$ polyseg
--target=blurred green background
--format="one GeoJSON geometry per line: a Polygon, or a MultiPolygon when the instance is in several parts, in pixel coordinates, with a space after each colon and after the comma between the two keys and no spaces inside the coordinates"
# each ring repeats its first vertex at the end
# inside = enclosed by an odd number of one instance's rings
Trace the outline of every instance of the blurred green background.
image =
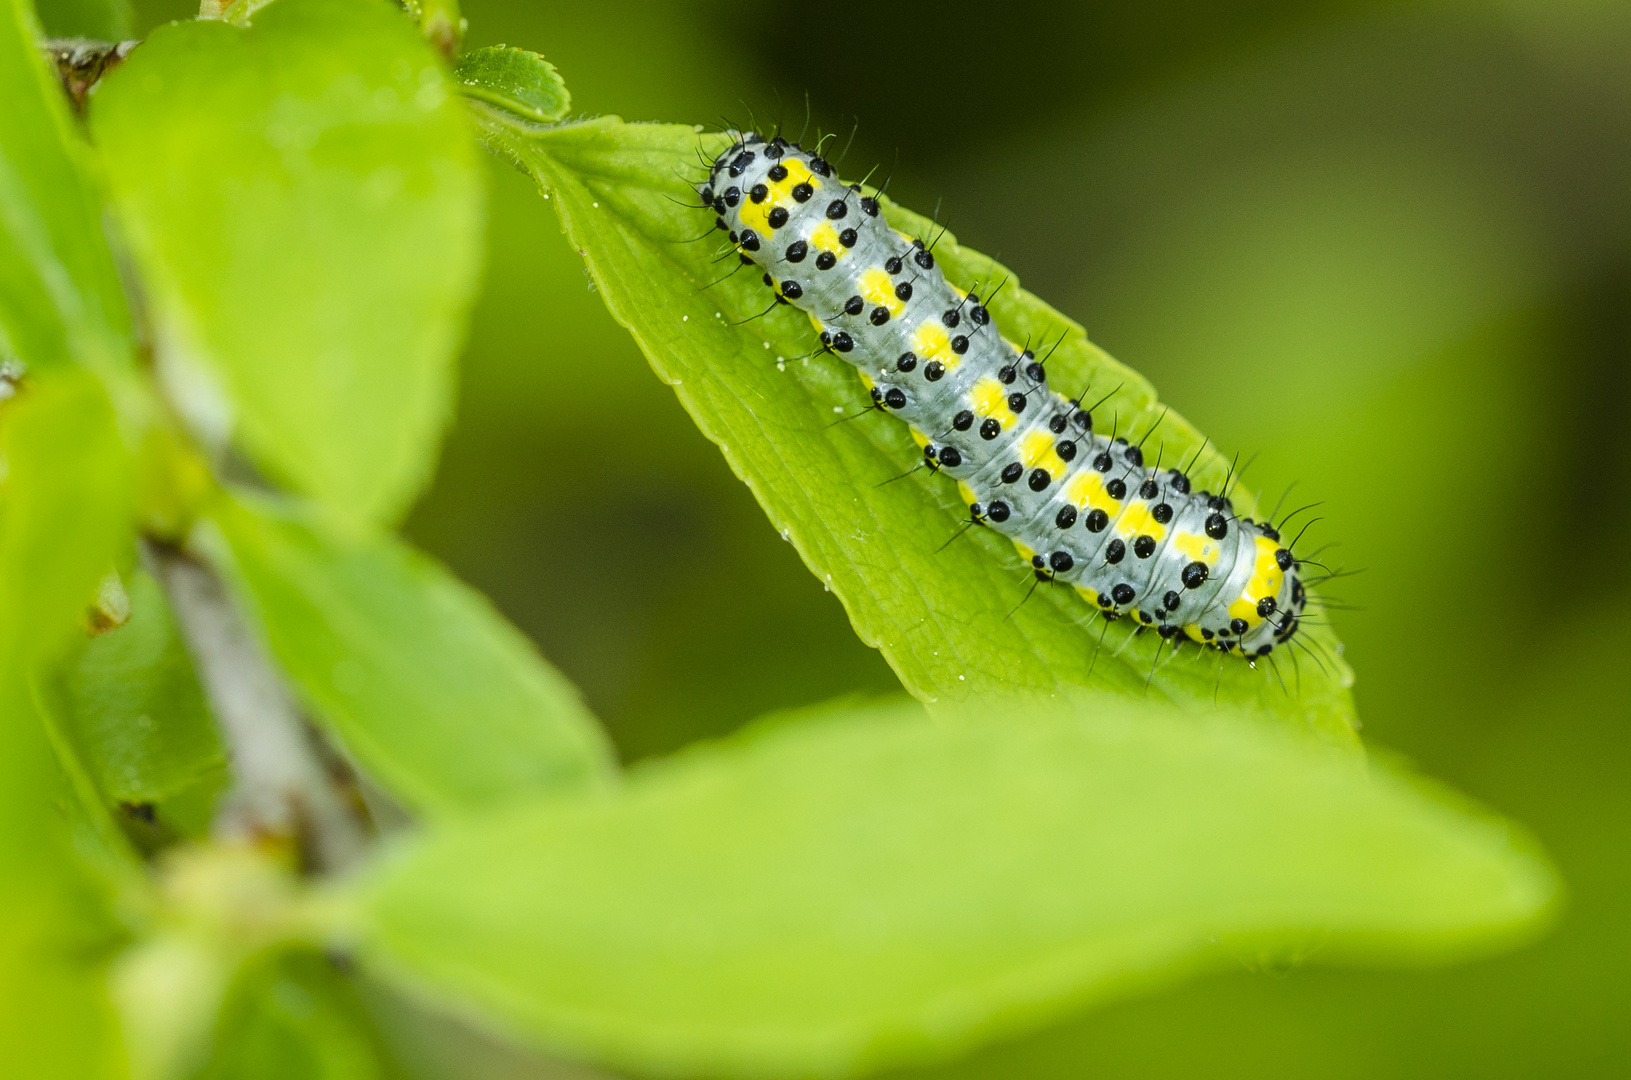
{"type": "MultiPolygon", "coordinates": [[[[564,72],[578,109],[639,120],[781,124],[854,136],[843,171],[892,175],[891,192],[1007,264],[1223,446],[1259,456],[1246,479],[1270,499],[1326,500],[1311,539],[1360,574],[1332,591],[1358,609],[1335,616],[1354,668],[1365,737],[1533,827],[1563,868],[1573,899],[1559,931],[1528,952],[1443,972],[1236,974],[1105,1011],[1077,1024],[922,1076],[1586,1077],[1631,1074],[1631,754],[1624,537],[1631,510],[1631,5],[1573,0],[1450,3],[1317,0],[900,4],[846,8],[720,0],[476,0],[467,6],[471,45],[506,43],[543,51],[564,72]]],[[[725,731],[767,709],[897,686],[885,664],[852,636],[840,606],[808,574],[608,315],[530,181],[494,163],[487,278],[464,359],[460,408],[435,485],[408,523],[413,537],[494,598],[582,688],[631,760],[725,731]]],[[[139,29],[193,7],[149,3],[139,29]]]]}

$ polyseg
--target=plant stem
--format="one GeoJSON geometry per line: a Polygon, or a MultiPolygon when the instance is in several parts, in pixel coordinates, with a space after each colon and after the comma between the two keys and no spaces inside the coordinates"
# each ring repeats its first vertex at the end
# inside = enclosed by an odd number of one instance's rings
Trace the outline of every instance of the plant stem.
{"type": "Polygon", "coordinates": [[[215,572],[180,549],[149,542],[144,550],[151,572],[163,584],[232,759],[236,786],[215,822],[216,833],[235,839],[283,838],[300,842],[309,864],[319,871],[337,871],[356,861],[366,842],[364,830],[323,767],[320,751],[263,650],[215,572]]]}

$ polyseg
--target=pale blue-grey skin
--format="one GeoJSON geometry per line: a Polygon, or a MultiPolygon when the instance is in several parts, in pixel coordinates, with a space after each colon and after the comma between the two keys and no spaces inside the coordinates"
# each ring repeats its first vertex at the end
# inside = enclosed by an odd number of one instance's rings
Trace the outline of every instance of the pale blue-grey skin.
{"type": "Polygon", "coordinates": [[[1128,612],[1173,640],[1189,639],[1255,659],[1293,636],[1307,597],[1296,564],[1271,527],[1235,517],[1227,499],[1192,490],[1181,470],[1146,468],[1140,447],[1093,431],[1091,415],[1052,389],[1031,351],[1005,341],[977,296],[951,287],[924,244],[894,231],[859,186],[844,186],[822,159],[784,141],[746,133],[717,159],[699,193],[744,258],[764,268],[766,284],[821,325],[823,345],[861,371],[879,407],[907,422],[924,446],[924,464],[961,482],[974,520],[1010,537],[1041,579],[1071,583],[1112,619],[1128,612]],[[816,262],[823,248],[834,256],[827,269],[816,262]],[[1126,487],[1122,499],[1112,499],[1117,482],[1126,487]]]}

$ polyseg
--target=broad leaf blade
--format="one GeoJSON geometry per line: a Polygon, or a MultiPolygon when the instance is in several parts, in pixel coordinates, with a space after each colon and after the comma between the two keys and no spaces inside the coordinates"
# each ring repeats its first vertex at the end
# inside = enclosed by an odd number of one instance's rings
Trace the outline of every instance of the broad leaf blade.
{"type": "Polygon", "coordinates": [[[0,457],[5,467],[0,489],[0,745],[0,882],[0,1042],[9,1074],[72,1079],[117,1075],[117,1039],[99,968],[117,934],[104,894],[72,856],[61,818],[49,805],[59,788],[41,720],[28,689],[31,671],[66,641],[84,616],[89,599],[120,547],[128,541],[129,514],[126,464],[109,405],[100,387],[87,376],[68,373],[37,379],[23,399],[0,408],[0,457]]]}
{"type": "Polygon", "coordinates": [[[1530,928],[1557,888],[1545,861],[1515,842],[1508,825],[1476,815],[1414,784],[1265,725],[1234,720],[1204,722],[1121,708],[1087,717],[1045,712],[932,721],[914,707],[889,707],[790,724],[639,771],[619,798],[540,804],[451,829],[409,848],[363,889],[363,957],[464,1007],[479,1007],[552,1049],[664,1075],[844,1076],[887,1065],[935,1058],[1189,972],[1236,963],[1236,955],[1287,955],[1321,942],[1326,960],[1427,963],[1486,949],[1530,928]]]}
{"type": "Polygon", "coordinates": [[[391,7],[362,0],[283,0],[257,13],[249,30],[211,21],[161,26],[99,89],[90,116],[125,226],[152,296],[162,362],[173,393],[203,430],[233,428],[244,450],[268,473],[348,514],[379,519],[399,514],[427,477],[450,406],[452,364],[473,290],[478,259],[482,193],[464,113],[435,53],[391,7]]]}
{"type": "MultiPolygon", "coordinates": [[[[685,127],[625,124],[610,118],[549,130],[492,122],[488,139],[533,172],[550,194],[573,245],[583,252],[612,313],[633,332],[656,370],[762,503],[773,525],[795,544],[808,565],[843,601],[861,639],[881,649],[910,692],[931,703],[1020,694],[1077,701],[1096,691],[1164,697],[1187,707],[1246,706],[1283,715],[1340,742],[1354,742],[1350,674],[1328,629],[1310,629],[1296,650],[1254,670],[1235,657],[1172,651],[1153,634],[1134,638],[1132,619],[1107,627],[1071,589],[1047,588],[1026,599],[1033,579],[1008,542],[982,529],[949,543],[968,515],[952,483],[920,473],[897,480],[921,459],[904,426],[878,414],[861,415],[868,401],[852,369],[833,356],[811,355],[819,346],[804,314],[786,307],[752,319],[770,303],[753,269],[729,276],[736,255],[718,261],[719,244],[702,238],[714,220],[681,180],[724,143],[685,127]]],[[[1197,456],[1196,483],[1221,488],[1230,464],[1181,418],[1162,409],[1146,381],[1090,344],[1079,326],[1021,289],[1011,272],[886,200],[886,213],[894,227],[935,240],[935,255],[951,280],[966,288],[1003,285],[990,306],[1006,337],[1052,348],[1049,376],[1057,385],[1111,395],[1095,414],[1136,437],[1160,425],[1144,445],[1150,457],[1177,464],[1197,456]]],[[[1235,495],[1241,514],[1253,513],[1249,495],[1235,495]]]]}
{"type": "Polygon", "coordinates": [[[201,539],[257,620],[272,650],[311,709],[363,768],[408,806],[436,814],[466,810],[558,788],[600,785],[610,776],[611,754],[601,730],[573,689],[485,599],[426,557],[394,539],[348,536],[322,525],[317,516],[245,497],[216,506],[201,539]]]}
{"type": "Polygon", "coordinates": [[[37,46],[39,31],[28,4],[22,0],[0,1],[0,155],[0,361],[11,354],[37,370],[74,360],[103,371],[130,363],[130,322],[118,277],[102,230],[100,199],[80,166],[83,149],[72,125],[61,89],[47,69],[37,46]]]}

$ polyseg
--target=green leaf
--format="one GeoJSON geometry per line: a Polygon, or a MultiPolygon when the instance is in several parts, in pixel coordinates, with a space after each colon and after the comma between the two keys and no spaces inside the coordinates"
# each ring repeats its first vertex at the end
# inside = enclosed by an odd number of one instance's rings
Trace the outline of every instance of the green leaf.
{"type": "Polygon", "coordinates": [[[128,37],[132,34],[133,14],[129,0],[39,0],[36,7],[45,32],[52,37],[67,38],[80,37],[115,43],[128,37]]]}
{"type": "Polygon", "coordinates": [[[116,270],[102,230],[100,200],[80,164],[84,149],[73,127],[63,93],[36,46],[40,33],[26,0],[0,0],[0,129],[0,360],[11,354],[37,370],[75,360],[104,372],[131,363],[129,318],[116,270]]]}
{"type": "Polygon", "coordinates": [[[930,720],[916,707],[878,707],[768,728],[738,741],[637,770],[619,797],[543,802],[449,828],[405,849],[363,886],[357,915],[363,960],[563,1052],[664,1075],[845,1076],[892,1064],[936,1058],[1177,977],[1251,958],[1290,959],[1316,945],[1325,961],[1411,964],[1460,958],[1530,934],[1558,888],[1547,863],[1506,825],[1410,780],[1263,723],[1183,717],[1124,706],[1074,716],[1048,711],[930,720]]]}
{"type": "MultiPolygon", "coordinates": [[[[735,326],[767,306],[757,274],[742,272],[706,289],[733,264],[716,262],[718,243],[691,241],[713,224],[682,179],[725,143],[686,127],[627,124],[606,118],[549,130],[490,122],[488,140],[533,172],[556,205],[571,243],[583,253],[612,314],[632,332],[657,371],[755,494],[775,527],[797,547],[810,569],[841,598],[861,639],[881,649],[909,691],[931,704],[1019,694],[1078,701],[1097,691],[1165,698],[1196,710],[1235,705],[1276,713],[1338,742],[1354,743],[1350,673],[1328,628],[1309,627],[1299,647],[1254,670],[1234,656],[1172,652],[1156,635],[1134,636],[1132,619],[1108,626],[1070,589],[1032,589],[1031,573],[1006,540],[978,528],[949,544],[968,516],[953,484],[918,472],[901,480],[922,458],[903,425],[872,414],[836,423],[867,408],[868,398],[849,365],[823,354],[804,314],[787,307],[735,326]]],[[[1020,288],[1011,272],[885,199],[886,213],[894,227],[935,240],[936,258],[952,281],[967,288],[1005,283],[989,305],[1006,336],[1054,348],[1048,372],[1060,387],[1088,387],[1121,431],[1139,437],[1161,422],[1147,446],[1171,463],[1198,456],[1197,483],[1220,488],[1230,464],[1182,419],[1160,407],[1148,382],[1089,343],[1080,327],[1020,288]]],[[[1240,514],[1254,513],[1245,491],[1234,496],[1240,514]]]]}
{"type": "Polygon", "coordinates": [[[102,581],[131,543],[131,468],[104,385],[82,369],[60,368],[33,376],[15,401],[0,403],[0,681],[15,681],[16,699],[1,702],[18,710],[33,739],[44,735],[56,758],[61,803],[83,853],[110,882],[129,884],[136,871],[130,852],[106,811],[72,737],[64,733],[56,703],[41,698],[71,642],[85,634],[102,581]]]}
{"type": "Polygon", "coordinates": [[[455,66],[455,77],[466,96],[495,106],[528,120],[547,122],[559,121],[570,110],[570,94],[556,69],[539,54],[516,48],[496,46],[470,50],[459,57],[455,66]]]}
{"type": "Polygon", "coordinates": [[[210,1061],[196,1074],[198,1080],[375,1080],[384,1074],[379,1046],[361,996],[323,957],[301,950],[269,954],[241,975],[222,1011],[210,1061]]]}
{"type": "Polygon", "coordinates": [[[115,1020],[102,981],[102,963],[116,941],[116,929],[102,893],[73,858],[59,819],[49,812],[52,762],[16,672],[0,670],[8,684],[0,687],[0,734],[6,739],[6,753],[0,756],[0,813],[5,813],[6,835],[0,838],[0,874],[7,883],[0,901],[0,1041],[9,1075],[67,1080],[121,1076],[115,1020]]]}
{"type": "Polygon", "coordinates": [[[189,836],[201,837],[207,829],[214,800],[229,780],[225,750],[163,592],[152,577],[139,570],[129,579],[130,617],[123,626],[91,639],[66,668],[63,691],[74,735],[105,798],[139,819],[155,814],[159,822],[189,836]]]}
{"type": "Polygon", "coordinates": [[[117,1040],[99,969],[117,934],[103,892],[73,857],[63,821],[49,803],[61,789],[29,687],[31,672],[73,632],[116,552],[128,541],[128,491],[124,455],[104,392],[89,376],[68,372],[36,380],[22,399],[0,409],[0,697],[0,882],[0,1041],[8,1074],[66,1079],[115,1075],[117,1040]]]}
{"type": "Polygon", "coordinates": [[[71,630],[82,625],[99,583],[129,542],[131,505],[129,463],[104,390],[89,377],[69,370],[35,379],[17,400],[0,407],[0,613],[0,658],[17,657],[30,664],[62,645],[71,630]]]}
{"type": "Polygon", "coordinates": [[[315,515],[246,496],[216,505],[198,540],[235,588],[307,705],[361,766],[395,796],[417,809],[436,814],[471,809],[553,789],[600,785],[611,775],[609,744],[573,689],[488,602],[428,558],[394,539],[367,535],[349,536],[324,526],[315,515]]]}
{"type": "Polygon", "coordinates": [[[249,30],[214,21],[163,25],[98,89],[90,116],[122,218],[151,296],[162,365],[174,397],[206,435],[233,429],[243,449],[266,472],[348,514],[378,519],[396,516],[426,480],[449,409],[452,366],[476,279],[482,210],[481,181],[462,108],[438,57],[391,6],[363,0],[281,0],[256,14],[249,30]]]}

